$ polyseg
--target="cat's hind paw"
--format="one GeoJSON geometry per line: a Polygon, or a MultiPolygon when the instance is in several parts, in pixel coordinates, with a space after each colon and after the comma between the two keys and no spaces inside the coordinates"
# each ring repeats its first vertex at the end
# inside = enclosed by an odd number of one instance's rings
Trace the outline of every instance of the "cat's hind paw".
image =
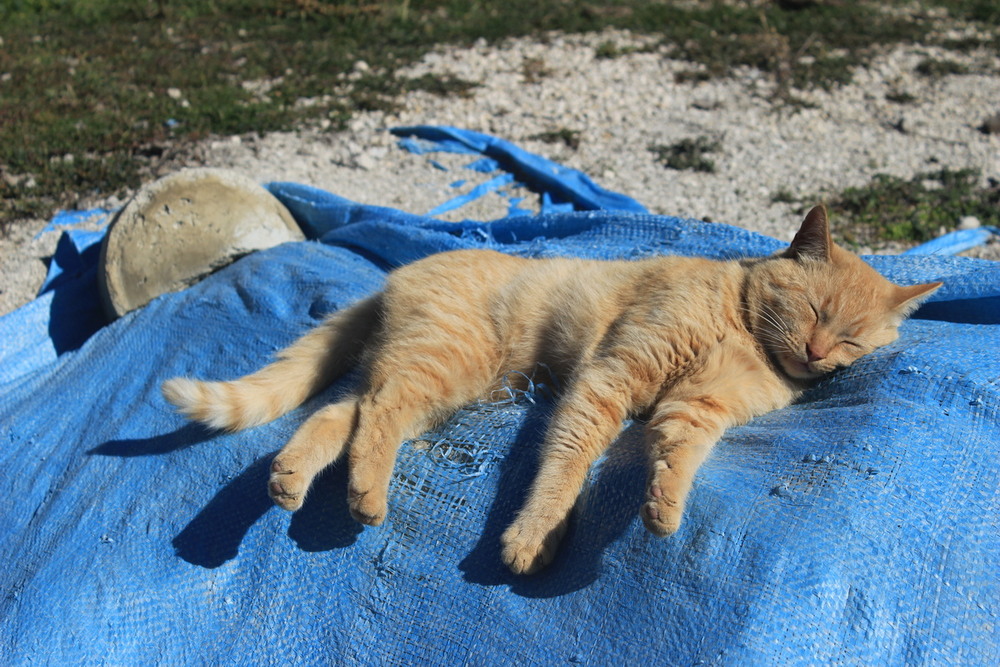
{"type": "Polygon", "coordinates": [[[377,526],[382,524],[387,514],[387,504],[385,496],[372,491],[361,491],[353,486],[349,486],[348,493],[348,500],[349,510],[353,518],[358,522],[366,525],[377,526]]]}
{"type": "Polygon", "coordinates": [[[313,477],[300,471],[292,460],[279,454],[271,464],[271,473],[268,485],[268,491],[271,498],[279,507],[291,511],[300,509],[307,493],[313,477]]]}
{"type": "Polygon", "coordinates": [[[566,522],[562,521],[553,529],[546,531],[533,526],[528,526],[519,519],[506,530],[501,539],[502,547],[501,557],[506,566],[515,574],[524,575],[533,574],[550,563],[553,559],[566,527],[566,522]]]}
{"type": "Polygon", "coordinates": [[[647,502],[641,507],[641,515],[646,528],[656,536],[663,537],[673,534],[677,531],[681,523],[684,507],[684,502],[678,502],[663,493],[659,485],[654,482],[650,487],[647,496],[647,502]]]}

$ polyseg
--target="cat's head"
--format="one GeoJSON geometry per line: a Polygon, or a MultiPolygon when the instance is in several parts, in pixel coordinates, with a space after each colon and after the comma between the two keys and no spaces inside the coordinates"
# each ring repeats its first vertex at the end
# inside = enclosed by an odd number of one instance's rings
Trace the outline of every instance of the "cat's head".
{"type": "Polygon", "coordinates": [[[788,376],[800,380],[813,379],[838,368],[848,366],[860,357],[896,339],[898,326],[927,297],[943,284],[939,282],[903,287],[888,281],[855,255],[835,245],[831,238],[825,209],[818,205],[809,212],[788,249],[756,266],[755,279],[747,286],[747,306],[752,330],[773,360],[788,376]]]}

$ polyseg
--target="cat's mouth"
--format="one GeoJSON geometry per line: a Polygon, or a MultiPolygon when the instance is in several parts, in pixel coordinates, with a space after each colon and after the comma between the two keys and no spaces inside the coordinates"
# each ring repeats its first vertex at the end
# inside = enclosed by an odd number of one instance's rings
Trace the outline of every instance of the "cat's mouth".
{"type": "Polygon", "coordinates": [[[780,361],[786,373],[790,376],[797,379],[814,379],[823,374],[823,371],[814,369],[811,364],[788,356],[781,356],[780,361]]]}

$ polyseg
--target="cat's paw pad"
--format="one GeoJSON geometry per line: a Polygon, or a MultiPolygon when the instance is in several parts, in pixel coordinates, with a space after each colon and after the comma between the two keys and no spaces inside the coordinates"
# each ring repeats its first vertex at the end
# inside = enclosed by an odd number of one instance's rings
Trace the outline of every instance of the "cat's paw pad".
{"type": "Polygon", "coordinates": [[[366,525],[377,526],[383,524],[387,511],[387,503],[385,497],[372,490],[362,491],[353,486],[349,486],[348,493],[348,500],[349,510],[353,518],[358,522],[366,525]]]}
{"type": "Polygon", "coordinates": [[[670,535],[677,531],[680,525],[684,508],[684,504],[664,494],[658,484],[652,483],[648,492],[646,503],[642,506],[641,513],[646,528],[655,535],[662,537],[670,535]]]}
{"type": "Polygon", "coordinates": [[[293,461],[279,455],[271,464],[271,474],[268,484],[269,495],[276,504],[284,509],[291,511],[298,510],[302,505],[312,480],[311,476],[297,470],[293,461]]]}
{"type": "Polygon", "coordinates": [[[502,548],[501,557],[506,566],[515,574],[532,574],[549,564],[553,559],[562,536],[565,531],[565,522],[561,522],[556,528],[547,531],[525,525],[520,520],[508,528],[501,538],[502,548]]]}

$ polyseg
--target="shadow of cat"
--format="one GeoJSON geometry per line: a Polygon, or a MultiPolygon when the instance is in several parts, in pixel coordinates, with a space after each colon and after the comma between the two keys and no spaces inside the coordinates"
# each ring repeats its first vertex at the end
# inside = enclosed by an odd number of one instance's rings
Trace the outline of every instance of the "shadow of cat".
{"type": "Polygon", "coordinates": [[[188,422],[183,426],[170,433],[145,438],[110,440],[88,451],[89,455],[113,456],[125,458],[162,455],[175,451],[181,450],[209,440],[217,436],[218,432],[194,422],[188,422]]]}
{"type": "MultiPolygon", "coordinates": [[[[236,557],[240,545],[252,526],[274,505],[266,491],[270,470],[270,464],[277,451],[259,458],[242,473],[223,488],[216,495],[172,541],[177,556],[192,564],[207,568],[215,568],[236,557]]],[[[346,474],[342,467],[332,467],[317,476],[302,508],[293,514],[288,534],[301,550],[312,552],[323,551],[350,546],[355,542],[363,527],[351,518],[343,489],[347,488],[346,474]]]]}
{"type": "MultiPolygon", "coordinates": [[[[218,492],[209,502],[172,541],[177,556],[192,564],[208,568],[216,568],[235,557],[242,542],[250,529],[274,504],[266,492],[270,469],[270,464],[277,452],[272,452],[259,458],[218,492]]],[[[287,534],[303,551],[313,552],[345,547],[354,543],[362,528],[349,514],[346,498],[347,478],[345,466],[332,466],[317,476],[302,508],[293,514],[287,534]]],[[[90,455],[126,457],[155,456],[185,449],[218,437],[218,432],[192,422],[172,432],[147,438],[125,439],[108,441],[88,451],[90,455]]]]}
{"type": "Polygon", "coordinates": [[[273,452],[259,458],[215,495],[211,500],[172,541],[176,556],[192,564],[207,568],[216,568],[237,556],[239,546],[250,529],[273,504],[266,491],[270,463],[274,456],[273,452]]]}
{"type": "MultiPolygon", "coordinates": [[[[500,538],[522,505],[538,467],[538,453],[553,404],[541,401],[529,411],[508,454],[500,465],[496,494],[475,547],[459,564],[465,581],[482,585],[509,585],[514,593],[527,597],[556,597],[587,587],[601,575],[604,550],[622,535],[634,519],[643,500],[646,466],[641,425],[633,424],[625,428],[595,468],[570,521],[570,525],[553,562],[539,573],[525,578],[512,575],[500,559],[500,538]]],[[[222,488],[172,540],[177,557],[200,567],[215,568],[236,557],[239,547],[252,526],[274,505],[266,490],[275,451],[260,457],[222,488]]],[[[350,516],[346,499],[347,467],[342,463],[330,467],[317,476],[302,508],[292,515],[287,535],[305,552],[319,552],[353,545],[364,528],[350,516]]],[[[90,455],[127,457],[163,455],[209,441],[219,433],[195,423],[188,423],[173,432],[147,438],[111,440],[88,451],[90,455]]]]}
{"type": "Polygon", "coordinates": [[[500,560],[501,547],[500,536],[513,521],[525,498],[538,468],[538,454],[552,405],[539,405],[530,411],[508,454],[501,463],[494,502],[488,511],[483,532],[473,549],[459,564],[465,582],[488,586],[507,585],[517,595],[532,598],[558,597],[586,588],[599,578],[604,568],[604,554],[608,547],[622,536],[636,516],[643,501],[647,467],[641,424],[633,423],[623,430],[604,456],[597,463],[570,519],[569,526],[552,563],[538,573],[528,576],[515,576],[500,560]]]}

